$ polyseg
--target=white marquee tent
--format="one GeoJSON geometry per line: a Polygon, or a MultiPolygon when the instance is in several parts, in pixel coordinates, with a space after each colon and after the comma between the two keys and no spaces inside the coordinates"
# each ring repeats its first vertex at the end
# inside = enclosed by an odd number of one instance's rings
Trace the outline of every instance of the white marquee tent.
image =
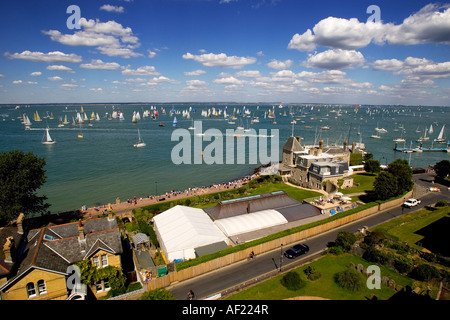
{"type": "Polygon", "coordinates": [[[186,260],[195,258],[195,248],[225,241],[228,246],[229,240],[224,234],[213,222],[206,212],[200,209],[177,205],[177,206],[167,210],[153,218],[156,233],[162,249],[168,261],[172,261],[178,259],[186,260]]]}
{"type": "Polygon", "coordinates": [[[289,222],[282,214],[275,210],[269,209],[271,210],[264,210],[252,213],[246,214],[241,215],[228,218],[220,219],[214,221],[215,225],[219,227],[227,236],[231,236],[244,233],[262,229],[274,226],[284,224],[289,222]]]}

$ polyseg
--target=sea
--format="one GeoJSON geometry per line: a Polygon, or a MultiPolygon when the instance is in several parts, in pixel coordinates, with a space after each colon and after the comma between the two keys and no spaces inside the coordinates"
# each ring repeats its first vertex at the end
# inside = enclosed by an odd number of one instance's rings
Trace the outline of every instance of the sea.
{"type": "Polygon", "coordinates": [[[420,144],[416,141],[426,130],[430,140],[423,143],[424,147],[445,147],[446,144],[434,145],[434,140],[443,126],[450,122],[450,107],[404,106],[328,105],[316,104],[237,104],[189,103],[161,104],[141,103],[137,104],[90,104],[0,105],[0,153],[18,149],[45,158],[46,182],[37,193],[47,196],[51,212],[56,213],[79,209],[83,206],[93,207],[130,199],[222,183],[234,180],[253,173],[263,160],[263,156],[253,157],[265,144],[270,156],[272,144],[277,147],[280,161],[283,146],[291,135],[302,137],[302,144],[313,145],[322,139],[325,145],[342,145],[344,141],[363,143],[368,151],[382,164],[387,164],[398,158],[406,159],[412,167],[426,168],[442,160],[450,160],[450,152],[417,152],[407,153],[395,151],[393,139],[404,138],[405,143],[397,143],[399,147],[414,148],[420,144]],[[194,131],[188,128],[201,121],[202,132],[212,128],[216,137],[222,134],[224,139],[200,137],[200,148],[195,146],[194,131]],[[214,147],[214,163],[208,163],[195,154],[214,147]],[[236,131],[237,126],[241,126],[251,134],[256,134],[258,140],[228,134],[236,131]],[[47,128],[56,143],[51,145],[41,144],[47,128]],[[22,121],[25,114],[31,121],[30,129],[26,130],[22,121]],[[384,128],[387,132],[379,134],[379,140],[370,137],[377,133],[374,128],[384,128]],[[134,148],[139,136],[147,145],[142,148],[134,148]],[[238,139],[244,139],[245,150],[236,148],[238,139]],[[77,113],[85,119],[82,124],[77,123],[77,113]],[[70,124],[58,126],[66,116],[70,124]],[[236,145],[232,152],[225,141],[236,145]],[[132,122],[133,115],[139,113],[140,119],[132,122]],[[37,111],[42,121],[35,121],[34,116],[37,111]],[[185,159],[184,163],[174,159],[174,149],[176,159],[185,159]],[[244,162],[238,153],[244,153],[244,162]],[[223,145],[223,155],[218,151],[223,145]],[[98,119],[90,118],[98,113],[98,119]],[[118,119],[121,113],[125,120],[118,119]],[[190,144],[193,148],[182,147],[190,144]],[[174,117],[178,121],[174,127],[174,117]]]}

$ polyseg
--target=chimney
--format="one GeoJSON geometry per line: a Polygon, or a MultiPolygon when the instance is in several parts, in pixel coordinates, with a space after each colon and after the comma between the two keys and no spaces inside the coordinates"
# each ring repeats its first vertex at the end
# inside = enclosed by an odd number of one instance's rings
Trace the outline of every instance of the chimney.
{"type": "Polygon", "coordinates": [[[3,247],[4,257],[5,255],[4,261],[7,263],[12,263],[13,261],[11,252],[13,245],[14,240],[13,237],[8,237],[3,247]]]}
{"type": "Polygon", "coordinates": [[[299,136],[297,136],[296,139],[301,146],[301,144],[302,138],[299,136]]]}
{"type": "Polygon", "coordinates": [[[22,213],[20,213],[16,222],[17,223],[18,231],[19,234],[23,234],[23,226],[24,214],[22,213]]]}
{"type": "Polygon", "coordinates": [[[108,211],[108,221],[113,221],[114,219],[114,214],[111,210],[109,213],[108,211]]]}
{"type": "Polygon", "coordinates": [[[324,143],[323,139],[320,139],[319,142],[319,149],[323,150],[324,143]]]}
{"type": "Polygon", "coordinates": [[[354,141],[352,144],[352,153],[355,153],[356,151],[356,145],[354,141]]]}
{"type": "Polygon", "coordinates": [[[78,225],[79,236],[79,240],[85,240],[84,226],[83,225],[80,219],[78,225]]]}
{"type": "Polygon", "coordinates": [[[347,149],[348,142],[345,140],[343,143],[343,148],[345,152],[347,149]]]}

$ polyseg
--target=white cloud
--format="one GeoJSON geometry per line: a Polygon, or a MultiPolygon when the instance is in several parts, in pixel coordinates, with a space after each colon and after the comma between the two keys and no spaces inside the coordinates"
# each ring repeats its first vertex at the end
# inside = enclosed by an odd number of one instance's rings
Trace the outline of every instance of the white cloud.
{"type": "Polygon", "coordinates": [[[88,90],[95,92],[101,92],[104,90],[101,88],[91,88],[88,90]]]}
{"type": "Polygon", "coordinates": [[[124,12],[124,8],[121,6],[117,6],[106,4],[102,6],[101,5],[100,10],[103,10],[109,12],[123,13],[124,12]]]}
{"type": "Polygon", "coordinates": [[[248,70],[246,71],[240,71],[236,73],[235,72],[235,76],[239,78],[239,77],[256,78],[261,77],[261,74],[259,70],[248,70]]]}
{"type": "Polygon", "coordinates": [[[49,81],[63,81],[64,79],[58,76],[55,76],[47,78],[49,81]]]}
{"type": "Polygon", "coordinates": [[[364,56],[360,52],[353,50],[332,49],[324,52],[318,53],[310,56],[304,64],[306,66],[310,68],[329,69],[333,70],[340,69],[349,69],[362,66],[365,61],[364,56]]]}
{"type": "Polygon", "coordinates": [[[150,49],[146,50],[148,51],[148,56],[149,58],[153,58],[158,54],[155,52],[150,50],[150,49]]]}
{"type": "Polygon", "coordinates": [[[252,57],[246,57],[228,56],[224,53],[216,54],[211,53],[207,54],[197,55],[192,55],[191,53],[187,53],[182,56],[184,60],[185,59],[190,59],[198,62],[202,64],[207,67],[224,67],[228,68],[239,69],[245,66],[245,65],[252,64],[256,62],[256,58],[252,57]]]}
{"type": "Polygon", "coordinates": [[[131,28],[122,26],[121,24],[114,21],[102,22],[96,20],[81,18],[79,22],[82,30],[74,32],[73,34],[63,34],[57,30],[41,31],[45,34],[50,36],[51,40],[67,45],[74,46],[94,46],[103,54],[110,56],[118,56],[126,58],[142,56],[142,54],[133,51],[140,46],[138,37],[134,36],[131,28]]]}
{"type": "Polygon", "coordinates": [[[385,39],[392,44],[399,44],[403,45],[429,43],[441,43],[450,44],[450,6],[447,4],[443,6],[436,4],[428,4],[418,12],[405,19],[402,24],[395,26],[391,24],[385,39]]]}
{"type": "Polygon", "coordinates": [[[114,62],[103,62],[102,60],[98,59],[94,59],[89,63],[81,64],[80,67],[85,69],[104,70],[116,70],[120,68],[120,66],[118,63],[114,62]]]}
{"type": "Polygon", "coordinates": [[[51,65],[46,67],[47,70],[56,71],[64,71],[66,72],[73,73],[73,70],[70,68],[66,66],[62,65],[51,65]]]}
{"type": "Polygon", "coordinates": [[[446,78],[450,77],[450,61],[439,63],[437,63],[431,60],[424,58],[407,57],[404,61],[393,59],[377,60],[372,63],[373,70],[390,71],[397,75],[414,76],[422,78],[446,78]]]}
{"type": "Polygon", "coordinates": [[[160,73],[156,71],[155,67],[153,66],[141,66],[134,70],[129,68],[131,67],[129,66],[125,67],[123,67],[122,73],[123,75],[142,76],[155,76],[160,75],[160,73]]]}
{"type": "Polygon", "coordinates": [[[38,82],[29,81],[16,80],[12,81],[13,84],[28,85],[36,85],[37,83],[38,82]]]}
{"type": "Polygon", "coordinates": [[[66,54],[62,52],[56,51],[47,53],[37,52],[32,52],[28,50],[19,53],[15,53],[13,54],[5,53],[5,56],[10,59],[20,59],[32,61],[37,62],[47,62],[51,63],[64,62],[77,63],[82,61],[82,57],[75,54],[66,54]]]}
{"type": "MultiPolygon", "coordinates": [[[[29,76],[41,76],[42,74],[42,72],[33,72],[29,74],[31,75],[29,76]]],[[[1,79],[1,74],[0,77],[1,79]]]]}
{"type": "Polygon", "coordinates": [[[63,84],[59,86],[62,89],[66,90],[70,90],[75,89],[79,87],[79,85],[73,84],[63,84]]]}
{"type": "Polygon", "coordinates": [[[312,29],[308,29],[301,35],[297,33],[292,37],[288,45],[288,49],[295,49],[301,51],[313,51],[319,46],[350,50],[359,49],[367,46],[372,42],[379,45],[386,43],[404,45],[410,45],[428,43],[437,43],[450,44],[450,5],[447,4],[442,6],[435,4],[428,4],[418,12],[407,17],[401,24],[397,25],[392,23],[374,22],[359,22],[356,18],[346,19],[333,17],[329,17],[318,22],[312,29]]]}
{"type": "Polygon", "coordinates": [[[293,62],[292,60],[288,59],[289,60],[281,61],[277,60],[273,60],[266,65],[269,67],[269,68],[279,70],[286,69],[290,68],[293,62]]]}
{"type": "Polygon", "coordinates": [[[212,82],[219,84],[232,85],[243,85],[248,82],[244,81],[246,80],[240,80],[232,76],[231,77],[216,79],[212,82]]]}
{"type": "Polygon", "coordinates": [[[187,76],[197,76],[207,73],[203,70],[197,69],[199,70],[195,70],[190,72],[184,72],[184,75],[187,76]]]}

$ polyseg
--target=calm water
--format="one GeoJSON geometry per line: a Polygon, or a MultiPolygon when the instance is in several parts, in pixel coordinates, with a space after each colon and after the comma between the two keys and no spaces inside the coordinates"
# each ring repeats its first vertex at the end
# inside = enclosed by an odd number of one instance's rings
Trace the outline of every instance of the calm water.
{"type": "MultiPolygon", "coordinates": [[[[434,131],[429,142],[423,145],[429,147],[443,125],[450,122],[450,107],[372,107],[298,105],[281,108],[272,105],[145,105],[118,105],[83,105],[84,111],[89,119],[92,112],[100,114],[100,121],[90,121],[93,126],[89,127],[86,120],[83,125],[58,127],[59,119],[66,116],[71,123],[80,109],[79,105],[57,105],[21,106],[18,110],[11,106],[0,107],[0,151],[19,149],[46,158],[47,181],[40,191],[47,196],[53,212],[77,209],[83,205],[91,206],[113,202],[118,196],[122,201],[135,196],[146,196],[173,190],[183,190],[189,187],[208,185],[232,180],[251,173],[257,165],[251,164],[238,165],[172,164],[171,151],[178,141],[171,141],[173,116],[177,116],[178,128],[187,128],[192,125],[192,120],[202,120],[203,131],[213,127],[225,134],[225,129],[236,129],[238,124],[257,130],[266,129],[278,129],[280,138],[279,145],[280,151],[292,131],[291,120],[298,119],[294,129],[294,135],[303,137],[303,143],[312,144],[320,138],[329,144],[340,144],[349,137],[349,143],[362,141],[366,146],[383,165],[397,158],[404,158],[416,167],[424,167],[444,159],[450,159],[450,154],[442,152],[404,153],[393,151],[394,144],[393,139],[401,136],[407,140],[407,147],[422,135],[425,128],[433,125],[434,131]],[[142,118],[136,125],[131,122],[133,111],[140,111],[141,118],[144,110],[151,110],[152,106],[160,112],[155,122],[150,117],[142,118]],[[226,106],[228,115],[236,115],[236,124],[229,124],[222,115],[208,117],[202,116],[202,111],[225,110],[226,106]],[[56,144],[49,146],[40,144],[47,125],[56,144]],[[381,139],[370,139],[377,125],[389,131],[381,135],[381,139]],[[31,130],[25,130],[20,118],[25,112],[32,122],[31,130]],[[113,111],[122,111],[126,120],[113,119],[109,121],[105,114],[112,115],[113,111]],[[147,146],[143,148],[133,148],[138,139],[138,129],[147,146]],[[263,116],[270,111],[275,111],[277,125],[272,119],[263,116]],[[37,109],[43,122],[34,122],[33,115],[37,109]],[[259,117],[260,123],[249,124],[254,116],[259,117]],[[191,108],[190,119],[182,115],[191,108]],[[329,126],[331,130],[319,131],[321,126],[329,126]],[[80,131],[85,135],[83,139],[76,138],[80,131]],[[44,118],[47,114],[53,114],[54,119],[44,118]],[[242,117],[246,108],[250,116],[242,117]],[[161,108],[165,108],[166,114],[162,114],[161,108]],[[166,127],[160,127],[158,123],[163,123],[166,127]],[[175,115],[170,114],[171,109],[175,111],[175,115]]],[[[256,152],[256,146],[247,144],[247,153],[256,152]]],[[[211,143],[203,141],[203,149],[211,143]]],[[[227,155],[224,150],[224,162],[227,155]]]]}

